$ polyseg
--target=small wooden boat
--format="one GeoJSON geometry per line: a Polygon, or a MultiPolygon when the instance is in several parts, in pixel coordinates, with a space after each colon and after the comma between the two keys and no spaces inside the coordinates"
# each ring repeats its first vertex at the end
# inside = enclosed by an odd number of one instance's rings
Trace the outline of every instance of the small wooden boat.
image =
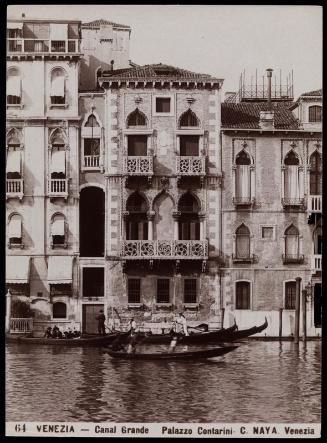
{"type": "MultiPolygon", "coordinates": [[[[200,344],[213,342],[224,341],[221,338],[232,333],[237,329],[237,325],[235,324],[229,328],[206,332],[194,332],[190,331],[190,336],[185,336],[181,334],[177,334],[180,344],[200,344]]],[[[140,333],[138,335],[140,342],[148,344],[152,343],[153,344],[158,343],[156,344],[170,343],[172,337],[177,335],[175,333],[163,334],[162,335],[158,334],[149,335],[140,333]]]]}
{"type": "Polygon", "coordinates": [[[228,336],[224,339],[225,342],[230,341],[234,341],[249,337],[250,336],[261,332],[265,329],[266,329],[268,325],[267,319],[265,316],[265,322],[260,326],[255,326],[251,328],[237,331],[235,331],[228,336]]]}
{"type": "Polygon", "coordinates": [[[52,345],[63,346],[101,346],[111,344],[118,336],[122,336],[127,333],[122,333],[116,332],[102,336],[97,336],[82,338],[64,338],[60,339],[50,338],[41,338],[25,336],[6,335],[6,342],[11,343],[15,343],[33,345],[47,345],[54,346],[52,345]]]}
{"type": "Polygon", "coordinates": [[[115,351],[109,350],[107,351],[111,357],[124,359],[137,360],[191,360],[204,359],[211,358],[224,355],[234,350],[239,346],[228,346],[216,348],[199,350],[195,351],[175,352],[170,353],[166,352],[162,353],[156,352],[158,353],[128,353],[124,351],[115,351]]]}

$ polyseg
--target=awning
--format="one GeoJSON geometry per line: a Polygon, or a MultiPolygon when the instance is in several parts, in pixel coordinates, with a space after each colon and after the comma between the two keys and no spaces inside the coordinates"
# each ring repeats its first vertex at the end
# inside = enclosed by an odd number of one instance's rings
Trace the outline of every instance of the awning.
{"type": "Polygon", "coordinates": [[[18,215],[16,219],[16,217],[12,217],[10,220],[8,228],[8,237],[11,238],[21,238],[22,236],[22,221],[20,217],[18,215]]]}
{"type": "Polygon", "coordinates": [[[50,169],[51,173],[65,173],[65,151],[63,150],[57,150],[59,151],[54,151],[52,152],[51,161],[51,165],[50,169]]]}
{"type": "Polygon", "coordinates": [[[68,284],[72,283],[72,266],[73,256],[50,256],[48,262],[48,284],[68,284]]]}
{"type": "Polygon", "coordinates": [[[21,80],[20,76],[16,76],[18,75],[14,76],[9,76],[7,79],[7,95],[12,96],[21,97],[21,80]]]}
{"type": "Polygon", "coordinates": [[[7,29],[22,29],[23,27],[23,23],[21,22],[7,22],[7,29]]]}
{"type": "Polygon", "coordinates": [[[50,23],[50,39],[53,40],[60,41],[67,40],[68,34],[68,24],[56,23],[50,23]]]}
{"type": "Polygon", "coordinates": [[[65,234],[65,223],[64,219],[57,219],[59,220],[54,220],[51,226],[51,235],[62,236],[66,235],[65,234]]]}
{"type": "Polygon", "coordinates": [[[62,75],[54,77],[53,77],[51,81],[51,85],[50,96],[63,97],[65,96],[65,77],[62,75]]]}
{"type": "Polygon", "coordinates": [[[9,149],[8,153],[7,158],[6,172],[15,173],[21,173],[21,151],[19,150],[15,150],[9,149]]]}
{"type": "Polygon", "coordinates": [[[29,279],[30,265],[30,256],[6,256],[6,283],[10,283],[17,284],[17,283],[24,284],[28,283],[29,279]]]}

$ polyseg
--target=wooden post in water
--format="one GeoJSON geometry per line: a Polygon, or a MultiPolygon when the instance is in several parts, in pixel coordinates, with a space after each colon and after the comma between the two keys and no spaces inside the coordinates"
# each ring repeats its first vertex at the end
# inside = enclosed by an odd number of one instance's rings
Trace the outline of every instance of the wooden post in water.
{"type": "Polygon", "coordinates": [[[300,290],[301,278],[297,276],[296,281],[296,289],[295,308],[295,324],[294,339],[294,343],[298,344],[299,342],[299,334],[300,314],[300,290]]]}
{"type": "Polygon", "coordinates": [[[283,308],[280,308],[279,311],[279,339],[281,342],[282,338],[282,324],[283,312],[283,308]]]}
{"type": "Polygon", "coordinates": [[[306,342],[307,336],[306,317],[307,312],[306,305],[307,292],[306,290],[302,290],[302,316],[303,334],[303,342],[306,342]]]}
{"type": "Polygon", "coordinates": [[[225,327],[224,326],[224,320],[225,312],[225,308],[223,308],[225,307],[221,308],[221,328],[225,327]]]}

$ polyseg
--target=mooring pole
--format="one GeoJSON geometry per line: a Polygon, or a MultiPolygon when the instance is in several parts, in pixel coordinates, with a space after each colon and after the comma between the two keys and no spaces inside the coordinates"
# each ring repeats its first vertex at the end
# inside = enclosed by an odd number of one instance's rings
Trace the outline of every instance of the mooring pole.
{"type": "Polygon", "coordinates": [[[224,326],[224,320],[225,312],[225,308],[223,308],[225,307],[221,308],[221,330],[224,326]]]}
{"type": "Polygon", "coordinates": [[[306,309],[307,292],[306,290],[302,290],[302,316],[303,334],[303,342],[306,342],[307,336],[306,317],[307,314],[306,309]]]}
{"type": "Polygon", "coordinates": [[[300,314],[300,290],[301,278],[297,276],[296,281],[296,289],[295,308],[295,324],[294,339],[294,343],[298,344],[299,342],[299,334],[300,314]]]}
{"type": "Polygon", "coordinates": [[[281,342],[282,338],[282,324],[283,312],[283,308],[280,308],[279,311],[279,339],[281,342]]]}

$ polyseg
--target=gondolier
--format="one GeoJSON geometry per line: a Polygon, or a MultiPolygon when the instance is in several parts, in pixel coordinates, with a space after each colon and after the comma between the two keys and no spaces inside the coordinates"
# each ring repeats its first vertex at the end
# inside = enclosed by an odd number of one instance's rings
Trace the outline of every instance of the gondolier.
{"type": "Polygon", "coordinates": [[[100,310],[98,315],[96,316],[96,320],[98,320],[98,331],[99,335],[105,335],[105,322],[106,318],[103,312],[103,310],[100,310]]]}
{"type": "Polygon", "coordinates": [[[178,318],[176,319],[176,323],[180,325],[181,331],[185,336],[188,336],[189,334],[187,328],[187,322],[185,316],[180,311],[178,318]]]}

